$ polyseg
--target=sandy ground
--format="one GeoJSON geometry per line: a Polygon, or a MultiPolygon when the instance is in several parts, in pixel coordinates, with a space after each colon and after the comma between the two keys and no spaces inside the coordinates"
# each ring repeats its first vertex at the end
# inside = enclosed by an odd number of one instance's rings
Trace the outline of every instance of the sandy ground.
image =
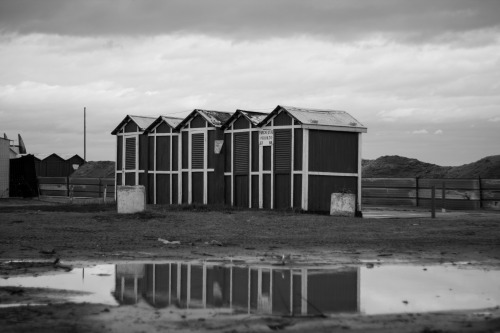
{"type": "MultiPolygon", "coordinates": [[[[30,275],[65,269],[65,264],[106,263],[115,261],[205,259],[221,260],[237,258],[250,262],[274,263],[280,255],[290,255],[291,259],[286,265],[304,265],[315,263],[354,265],[366,260],[390,262],[436,263],[452,263],[500,269],[500,213],[481,211],[467,212],[446,212],[431,220],[429,212],[403,209],[372,209],[365,214],[368,218],[339,218],[321,215],[269,211],[221,209],[209,210],[204,207],[149,207],[145,213],[129,215],[117,215],[113,206],[72,206],[11,199],[0,201],[0,277],[7,278],[20,275],[30,275]],[[180,244],[164,244],[157,239],[180,242],[180,244]],[[23,264],[8,264],[12,259],[23,260],[23,264]],[[59,257],[59,264],[52,264],[59,257]]],[[[138,305],[129,307],[112,307],[101,305],[56,304],[48,306],[36,306],[13,308],[0,308],[0,326],[3,332],[21,332],[30,330],[55,332],[80,331],[111,332],[134,331],[219,331],[230,332],[282,330],[299,331],[449,332],[500,332],[500,312],[499,308],[472,311],[400,315],[366,316],[351,314],[324,318],[306,319],[264,316],[245,316],[238,319],[223,314],[203,313],[185,315],[174,309],[151,311],[138,305]]],[[[33,300],[58,297],[56,292],[48,290],[27,290],[22,292],[3,289],[0,293],[0,304],[11,297],[33,300]]]]}

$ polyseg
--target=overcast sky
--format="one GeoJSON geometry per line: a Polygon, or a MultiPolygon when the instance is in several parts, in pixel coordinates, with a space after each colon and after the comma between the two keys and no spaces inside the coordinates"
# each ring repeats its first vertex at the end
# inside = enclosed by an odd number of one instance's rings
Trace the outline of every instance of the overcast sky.
{"type": "Polygon", "coordinates": [[[12,140],[20,132],[30,153],[79,153],[83,158],[83,108],[87,106],[87,160],[114,160],[115,138],[110,133],[127,114],[152,116],[165,115],[184,117],[195,108],[234,112],[237,108],[267,112],[280,105],[346,110],[368,128],[368,134],[363,135],[363,158],[373,159],[383,155],[400,155],[442,165],[458,165],[472,162],[486,156],[500,154],[500,0],[441,0],[417,1],[387,0],[367,1],[299,0],[178,0],[174,1],[140,0],[107,1],[103,0],[0,0],[0,136],[5,132],[12,140]]]}

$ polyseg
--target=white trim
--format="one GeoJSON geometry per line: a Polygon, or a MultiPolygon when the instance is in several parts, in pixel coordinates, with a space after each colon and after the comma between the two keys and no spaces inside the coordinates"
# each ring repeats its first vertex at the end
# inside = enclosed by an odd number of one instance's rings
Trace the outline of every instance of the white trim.
{"type": "Polygon", "coordinates": [[[348,173],[330,172],[319,172],[309,171],[308,173],[309,175],[318,176],[331,176],[350,177],[358,177],[358,174],[356,173],[348,173]]]}
{"type": "Polygon", "coordinates": [[[308,209],[308,200],[309,178],[309,129],[303,129],[303,143],[302,148],[303,152],[302,157],[302,206],[301,204],[302,210],[307,211],[308,209]]]}
{"type": "MultiPolygon", "coordinates": [[[[154,190],[154,194],[153,196],[154,200],[154,204],[157,204],[157,191],[158,187],[157,180],[157,168],[156,170],[157,162],[157,140],[156,129],[155,127],[155,132],[153,136],[154,140],[154,152],[153,167],[154,175],[153,173],[154,183],[154,187],[153,185],[154,190]]],[[[149,157],[148,155],[148,159],[149,161],[149,157]]],[[[148,182],[149,184],[149,180],[147,180],[148,182]]]]}
{"type": "Polygon", "coordinates": [[[182,160],[183,156],[182,145],[182,136],[180,131],[178,137],[177,149],[178,147],[177,154],[177,162],[178,166],[177,170],[178,174],[177,180],[178,186],[178,193],[177,204],[182,204],[182,160]]]}
{"type": "Polygon", "coordinates": [[[235,176],[234,163],[234,133],[232,133],[231,136],[231,180],[231,192],[230,194],[231,206],[234,206],[234,180],[235,176]]]}
{"type": "Polygon", "coordinates": [[[207,205],[208,201],[208,133],[206,130],[203,132],[204,136],[204,145],[203,149],[204,157],[204,162],[203,169],[204,167],[203,174],[203,183],[204,181],[203,188],[203,204],[207,205]]]}
{"type": "MultiPolygon", "coordinates": [[[[271,156],[270,160],[271,164],[271,191],[270,196],[271,200],[270,205],[270,209],[274,209],[274,183],[275,174],[274,167],[274,151],[275,141],[273,138],[273,143],[270,147],[271,151],[271,156]]],[[[271,126],[274,127],[274,119],[275,117],[274,116],[271,120],[271,126]]]]}
{"type": "Polygon", "coordinates": [[[260,146],[259,144],[259,208],[262,209],[263,209],[263,146],[260,146]]]}
{"type": "MultiPolygon", "coordinates": [[[[290,208],[293,208],[294,200],[294,157],[295,159],[294,152],[295,139],[294,132],[295,132],[293,128],[291,130],[291,165],[290,174],[291,180],[290,185],[291,183],[290,194],[290,208]]],[[[293,118],[292,121],[292,125],[294,121],[294,119],[293,118]]]]}
{"type": "Polygon", "coordinates": [[[363,211],[362,210],[362,135],[360,132],[358,135],[358,181],[357,188],[358,196],[357,194],[358,207],[357,207],[359,212],[363,211]]]}
{"type": "MultiPolygon", "coordinates": [[[[173,164],[173,154],[172,150],[173,146],[173,137],[174,136],[170,135],[169,146],[170,144],[170,151],[169,149],[170,156],[169,163],[170,177],[169,184],[169,204],[171,204],[173,203],[172,194],[172,182],[173,178],[172,174],[173,164]]],[[[172,134],[172,130],[170,127],[170,134],[172,134]]]]}
{"type": "Polygon", "coordinates": [[[368,133],[366,128],[357,128],[338,126],[318,125],[302,125],[302,128],[307,129],[320,130],[324,131],[351,132],[368,133]]]}
{"type": "MultiPolygon", "coordinates": [[[[308,299],[308,278],[307,269],[302,267],[301,272],[301,300],[302,298],[301,305],[301,311],[302,315],[307,315],[308,299]]],[[[359,288],[358,291],[359,293],[359,288]]]]}

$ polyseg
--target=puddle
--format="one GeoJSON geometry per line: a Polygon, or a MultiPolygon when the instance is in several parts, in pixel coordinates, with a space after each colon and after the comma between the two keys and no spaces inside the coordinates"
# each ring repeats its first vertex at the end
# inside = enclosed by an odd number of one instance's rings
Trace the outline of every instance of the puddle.
{"type": "Polygon", "coordinates": [[[287,267],[264,265],[225,264],[212,262],[167,262],[169,263],[101,265],[84,268],[76,268],[69,272],[33,277],[18,277],[0,280],[0,287],[7,286],[33,287],[72,290],[90,293],[83,295],[74,295],[66,299],[71,302],[85,302],[124,306],[142,303],[148,304],[152,309],[173,306],[189,310],[212,309],[223,312],[303,316],[326,315],[340,313],[381,314],[388,313],[414,313],[436,311],[484,309],[500,305],[500,270],[484,270],[458,266],[367,265],[347,268],[330,267],[287,267]]]}

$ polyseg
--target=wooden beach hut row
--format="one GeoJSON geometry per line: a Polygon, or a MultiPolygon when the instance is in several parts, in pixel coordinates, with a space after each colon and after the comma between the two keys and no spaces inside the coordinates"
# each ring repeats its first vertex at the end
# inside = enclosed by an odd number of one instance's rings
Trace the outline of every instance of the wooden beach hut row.
{"type": "Polygon", "coordinates": [[[367,131],[366,127],[345,111],[277,106],[270,114],[236,109],[234,113],[196,109],[183,119],[164,116],[152,117],[126,116],[111,134],[117,136],[116,165],[116,185],[144,185],[147,190],[147,202],[151,204],[220,204],[252,208],[283,209],[291,208],[321,212],[329,211],[331,192],[349,192],[357,195],[357,209],[361,211],[361,134],[367,131]]]}

